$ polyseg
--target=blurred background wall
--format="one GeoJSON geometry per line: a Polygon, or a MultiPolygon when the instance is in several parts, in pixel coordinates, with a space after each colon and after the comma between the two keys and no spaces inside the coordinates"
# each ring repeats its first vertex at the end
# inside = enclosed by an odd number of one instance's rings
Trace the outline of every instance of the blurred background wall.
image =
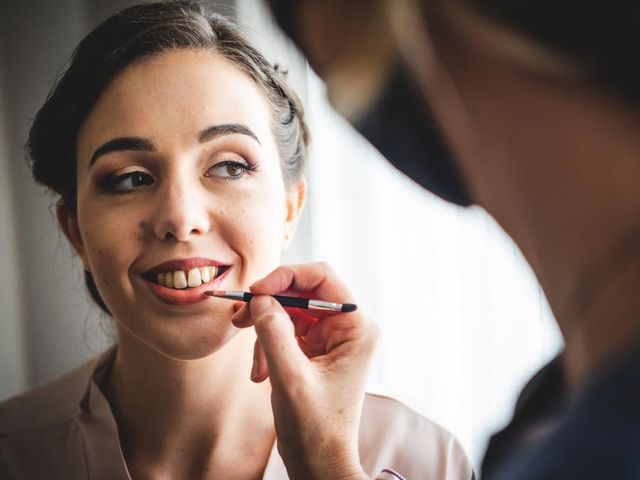
{"type": "MultiPolygon", "coordinates": [[[[290,43],[276,30],[259,0],[213,1],[217,10],[235,17],[258,47],[271,59],[289,68],[290,81],[304,100],[313,139],[308,176],[311,193],[296,237],[283,262],[328,260],[346,281],[363,307],[382,328],[382,340],[374,365],[369,389],[394,395],[457,434],[475,465],[479,464],[489,434],[509,419],[515,396],[528,376],[556,353],[562,344],[541,290],[517,248],[488,215],[479,208],[462,209],[448,205],[418,187],[387,164],[381,156],[334,113],[325,100],[324,87],[290,43]]],[[[111,12],[136,2],[120,0],[32,0],[22,1],[0,0],[0,401],[49,380],[105,349],[112,341],[109,319],[102,318],[85,293],[81,268],[58,230],[54,216],[55,199],[35,185],[25,162],[23,148],[30,122],[78,41],[111,12]]]]}
{"type": "MultiPolygon", "coordinates": [[[[55,198],[45,193],[42,188],[34,183],[24,158],[23,146],[26,140],[31,120],[43,102],[53,82],[79,41],[110,13],[137,2],[126,0],[32,0],[22,1],[0,0],[0,176],[0,305],[1,309],[0,334],[0,400],[42,382],[70,369],[103,349],[109,341],[109,323],[89,301],[83,286],[82,271],[55,222],[55,198]]],[[[221,12],[234,13],[233,1],[216,1],[221,12]]]]}
{"type": "Polygon", "coordinates": [[[80,345],[83,323],[88,311],[82,292],[71,289],[78,279],[66,250],[60,248],[50,209],[52,199],[33,183],[25,163],[22,148],[30,121],[46,94],[52,79],[77,41],[88,26],[86,5],[79,1],[68,0],[59,2],[3,2],[0,16],[1,78],[2,95],[0,99],[3,129],[0,135],[2,161],[2,291],[3,299],[2,308],[1,365],[3,382],[0,386],[0,393],[3,397],[40,382],[77,363],[80,352],[68,353],[70,343],[80,345]],[[59,296],[58,289],[71,290],[70,295],[59,296]]]}

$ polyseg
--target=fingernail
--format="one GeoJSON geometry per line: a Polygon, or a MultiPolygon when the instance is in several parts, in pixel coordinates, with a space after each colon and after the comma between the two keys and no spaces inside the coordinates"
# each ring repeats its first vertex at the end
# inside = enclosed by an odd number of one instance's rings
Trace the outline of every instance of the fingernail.
{"type": "Polygon", "coordinates": [[[246,304],[242,303],[237,303],[233,305],[234,312],[236,313],[240,311],[240,310],[246,306],[246,304]]]}
{"type": "Polygon", "coordinates": [[[250,304],[251,312],[254,315],[259,313],[265,309],[271,306],[273,300],[271,296],[266,296],[260,295],[262,296],[257,296],[252,299],[250,304]]]}
{"type": "Polygon", "coordinates": [[[244,317],[244,315],[245,311],[243,309],[245,308],[246,304],[236,310],[234,306],[235,311],[233,315],[231,317],[231,322],[234,323],[238,321],[244,317]]]}
{"type": "Polygon", "coordinates": [[[258,365],[257,358],[254,356],[252,368],[250,378],[252,381],[256,378],[258,371],[258,365]]]}

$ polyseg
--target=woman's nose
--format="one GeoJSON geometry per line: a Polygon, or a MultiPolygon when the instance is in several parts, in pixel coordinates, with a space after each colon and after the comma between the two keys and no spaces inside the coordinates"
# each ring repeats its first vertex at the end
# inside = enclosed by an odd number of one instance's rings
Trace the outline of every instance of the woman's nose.
{"type": "Polygon", "coordinates": [[[174,182],[159,191],[161,197],[158,202],[154,228],[155,236],[162,240],[186,241],[192,236],[206,233],[209,229],[209,218],[205,200],[202,194],[196,186],[184,181],[182,182],[174,182]]]}

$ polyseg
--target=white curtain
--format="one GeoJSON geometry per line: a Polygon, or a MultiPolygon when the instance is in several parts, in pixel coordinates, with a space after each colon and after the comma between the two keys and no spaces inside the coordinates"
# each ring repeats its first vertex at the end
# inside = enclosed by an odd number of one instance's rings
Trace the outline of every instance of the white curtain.
{"type": "Polygon", "coordinates": [[[423,190],[394,169],[380,155],[329,108],[321,82],[304,66],[296,52],[278,35],[258,0],[239,0],[238,19],[269,58],[288,66],[293,75],[293,84],[303,96],[314,141],[308,171],[310,197],[296,242],[284,261],[328,260],[356,294],[361,307],[380,325],[382,337],[371,380],[371,390],[392,395],[449,429],[459,438],[477,469],[490,434],[509,420],[517,393],[532,373],[557,353],[562,342],[544,297],[532,273],[516,246],[491,218],[480,208],[462,209],[449,205],[423,190]]]}

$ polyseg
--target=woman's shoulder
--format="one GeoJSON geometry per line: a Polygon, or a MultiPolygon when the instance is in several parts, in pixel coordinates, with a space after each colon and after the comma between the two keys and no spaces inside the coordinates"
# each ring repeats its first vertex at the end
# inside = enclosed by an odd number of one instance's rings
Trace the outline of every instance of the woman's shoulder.
{"type": "Polygon", "coordinates": [[[370,475],[375,475],[384,468],[393,468],[408,478],[457,479],[471,479],[473,474],[471,465],[459,442],[454,435],[441,426],[402,403],[384,395],[366,394],[360,428],[360,450],[361,462],[370,475]]]}
{"type": "Polygon", "coordinates": [[[117,441],[117,427],[112,424],[108,404],[98,389],[101,381],[111,364],[112,354],[116,349],[111,349],[61,377],[0,404],[0,478],[95,478],[98,471],[100,478],[125,478],[122,472],[126,472],[117,441]]]}
{"type": "Polygon", "coordinates": [[[88,387],[97,363],[102,356],[101,355],[90,360],[73,370],[45,384],[11,398],[0,403],[0,437],[15,434],[24,433],[45,428],[71,420],[77,415],[82,398],[88,387]]]}

